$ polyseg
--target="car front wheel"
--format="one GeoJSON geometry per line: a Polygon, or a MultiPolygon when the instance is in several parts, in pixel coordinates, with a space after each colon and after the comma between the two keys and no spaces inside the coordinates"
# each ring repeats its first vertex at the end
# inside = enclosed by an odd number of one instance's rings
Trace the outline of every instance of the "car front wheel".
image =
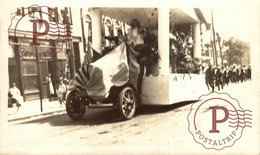
{"type": "Polygon", "coordinates": [[[127,120],[131,119],[134,115],[136,110],[137,101],[136,100],[136,95],[132,88],[128,87],[124,87],[119,94],[118,99],[118,110],[120,115],[123,119],[127,120]]]}
{"type": "Polygon", "coordinates": [[[73,120],[78,120],[82,119],[86,111],[86,107],[83,103],[82,99],[77,97],[75,97],[75,92],[77,91],[72,91],[68,96],[66,102],[66,110],[69,117],[73,120]]]}

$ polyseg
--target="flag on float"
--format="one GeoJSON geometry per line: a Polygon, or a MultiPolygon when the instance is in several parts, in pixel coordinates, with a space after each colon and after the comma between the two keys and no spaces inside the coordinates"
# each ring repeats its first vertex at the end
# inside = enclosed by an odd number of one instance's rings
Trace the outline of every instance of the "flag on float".
{"type": "Polygon", "coordinates": [[[76,88],[82,91],[86,91],[88,96],[99,102],[101,102],[109,96],[109,92],[112,86],[122,86],[128,82],[131,82],[137,89],[137,82],[140,71],[140,67],[133,52],[132,53],[130,47],[127,46],[125,42],[123,42],[110,52],[98,60],[94,62],[84,66],[80,68],[76,75],[75,80],[76,88]]]}

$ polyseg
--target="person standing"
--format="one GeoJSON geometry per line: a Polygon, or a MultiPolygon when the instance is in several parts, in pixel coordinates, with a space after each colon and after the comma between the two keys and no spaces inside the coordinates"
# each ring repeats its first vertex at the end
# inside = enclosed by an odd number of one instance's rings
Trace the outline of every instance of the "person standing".
{"type": "Polygon", "coordinates": [[[55,91],[57,91],[58,99],[62,107],[62,102],[65,102],[65,97],[67,90],[66,85],[64,83],[62,78],[61,77],[58,87],[59,88],[55,91]]]}
{"type": "Polygon", "coordinates": [[[216,75],[215,74],[216,78],[216,84],[218,88],[219,91],[221,87],[223,90],[223,81],[222,76],[223,76],[222,72],[220,68],[217,68],[216,75]]]}
{"type": "Polygon", "coordinates": [[[226,68],[222,68],[223,74],[223,83],[224,87],[227,83],[228,86],[228,79],[227,72],[227,68],[225,69],[226,68]]]}
{"type": "Polygon", "coordinates": [[[211,66],[210,64],[205,73],[205,79],[206,85],[209,91],[210,89],[210,84],[209,79],[211,70],[211,66]]]}
{"type": "Polygon", "coordinates": [[[141,45],[144,44],[143,36],[140,33],[141,26],[139,21],[137,19],[133,19],[131,26],[131,29],[127,37],[127,42],[135,49],[137,45],[141,45]]]}
{"type": "Polygon", "coordinates": [[[141,94],[142,90],[141,92],[142,81],[144,73],[145,67],[143,62],[141,61],[140,61],[142,57],[140,57],[140,53],[142,53],[142,49],[144,49],[144,41],[143,36],[140,32],[141,28],[140,22],[136,19],[133,19],[131,24],[131,28],[129,33],[127,37],[127,42],[131,50],[132,47],[133,50],[130,51],[132,51],[133,55],[137,58],[137,62],[138,62],[140,66],[139,69],[139,74],[137,78],[137,84],[136,82],[138,92],[141,94]]]}
{"type": "Polygon", "coordinates": [[[236,81],[236,83],[239,83],[239,79],[240,71],[238,67],[237,67],[235,71],[236,81]]]}
{"type": "Polygon", "coordinates": [[[249,66],[248,69],[248,77],[251,82],[251,66],[249,66]]]}
{"type": "Polygon", "coordinates": [[[231,76],[233,75],[230,74],[230,70],[228,66],[227,69],[225,71],[226,75],[225,76],[225,85],[226,83],[228,87],[228,83],[229,84],[231,80],[231,76]]]}
{"type": "Polygon", "coordinates": [[[215,75],[214,71],[215,72],[211,65],[209,65],[208,69],[206,71],[205,77],[207,88],[208,86],[208,91],[209,89],[209,85],[211,88],[213,93],[214,89],[214,85],[215,75]]]}
{"type": "Polygon", "coordinates": [[[244,82],[245,78],[245,66],[243,66],[242,68],[241,66],[240,77],[240,81],[243,82],[244,82]]]}
{"type": "Polygon", "coordinates": [[[51,76],[51,74],[49,74],[48,81],[49,85],[49,89],[50,95],[49,101],[53,101],[54,95],[55,95],[54,88],[51,76]]]}
{"type": "Polygon", "coordinates": [[[229,67],[228,70],[228,75],[229,83],[233,83],[233,72],[231,67],[229,67]]]}

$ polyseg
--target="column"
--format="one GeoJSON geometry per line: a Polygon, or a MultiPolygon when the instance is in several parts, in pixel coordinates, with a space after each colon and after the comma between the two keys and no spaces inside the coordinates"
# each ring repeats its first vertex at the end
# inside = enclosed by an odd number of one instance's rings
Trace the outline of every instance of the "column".
{"type": "Polygon", "coordinates": [[[193,58],[201,58],[201,45],[200,30],[200,23],[196,23],[194,24],[193,25],[193,31],[192,29],[193,33],[193,41],[194,45],[193,50],[193,58]]]}
{"type": "Polygon", "coordinates": [[[92,45],[95,50],[99,53],[102,54],[102,24],[101,26],[102,22],[102,16],[100,10],[96,9],[94,9],[90,10],[90,11],[92,18],[92,45]]]}
{"type": "Polygon", "coordinates": [[[160,58],[158,64],[159,70],[159,74],[164,75],[168,75],[169,73],[169,8],[159,8],[158,11],[158,50],[160,58]]]}

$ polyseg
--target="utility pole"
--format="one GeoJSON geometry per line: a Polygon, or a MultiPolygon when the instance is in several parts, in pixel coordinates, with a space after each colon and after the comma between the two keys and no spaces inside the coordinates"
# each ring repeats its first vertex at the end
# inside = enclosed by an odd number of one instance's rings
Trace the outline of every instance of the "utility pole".
{"type": "Polygon", "coordinates": [[[211,48],[212,48],[211,52],[213,59],[213,64],[216,65],[215,51],[214,49],[213,40],[211,43],[211,48]]]}
{"type": "Polygon", "coordinates": [[[41,80],[42,74],[41,67],[40,58],[39,54],[38,49],[39,48],[35,47],[34,46],[36,54],[37,66],[38,80],[39,95],[40,99],[40,106],[41,112],[43,112],[42,99],[43,99],[42,94],[43,90],[42,92],[42,78],[41,80]]]}
{"type": "Polygon", "coordinates": [[[212,24],[213,38],[213,43],[215,55],[216,67],[218,64],[218,59],[217,61],[218,56],[216,48],[216,43],[215,34],[214,23],[213,16],[213,12],[211,9],[211,14],[212,24]]]}
{"type": "Polygon", "coordinates": [[[68,56],[69,68],[70,69],[69,74],[70,72],[69,78],[72,79],[74,78],[75,74],[75,58],[73,50],[73,39],[71,29],[72,29],[71,26],[72,25],[71,20],[72,16],[71,18],[71,9],[67,7],[65,7],[64,14],[64,22],[63,20],[65,27],[66,25],[66,34],[65,38],[67,38],[66,41],[66,51],[68,56]]]}
{"type": "Polygon", "coordinates": [[[224,67],[223,62],[222,49],[220,44],[220,40],[219,33],[216,33],[218,40],[219,47],[220,51],[221,59],[221,65],[223,68],[223,65],[224,67]]]}

